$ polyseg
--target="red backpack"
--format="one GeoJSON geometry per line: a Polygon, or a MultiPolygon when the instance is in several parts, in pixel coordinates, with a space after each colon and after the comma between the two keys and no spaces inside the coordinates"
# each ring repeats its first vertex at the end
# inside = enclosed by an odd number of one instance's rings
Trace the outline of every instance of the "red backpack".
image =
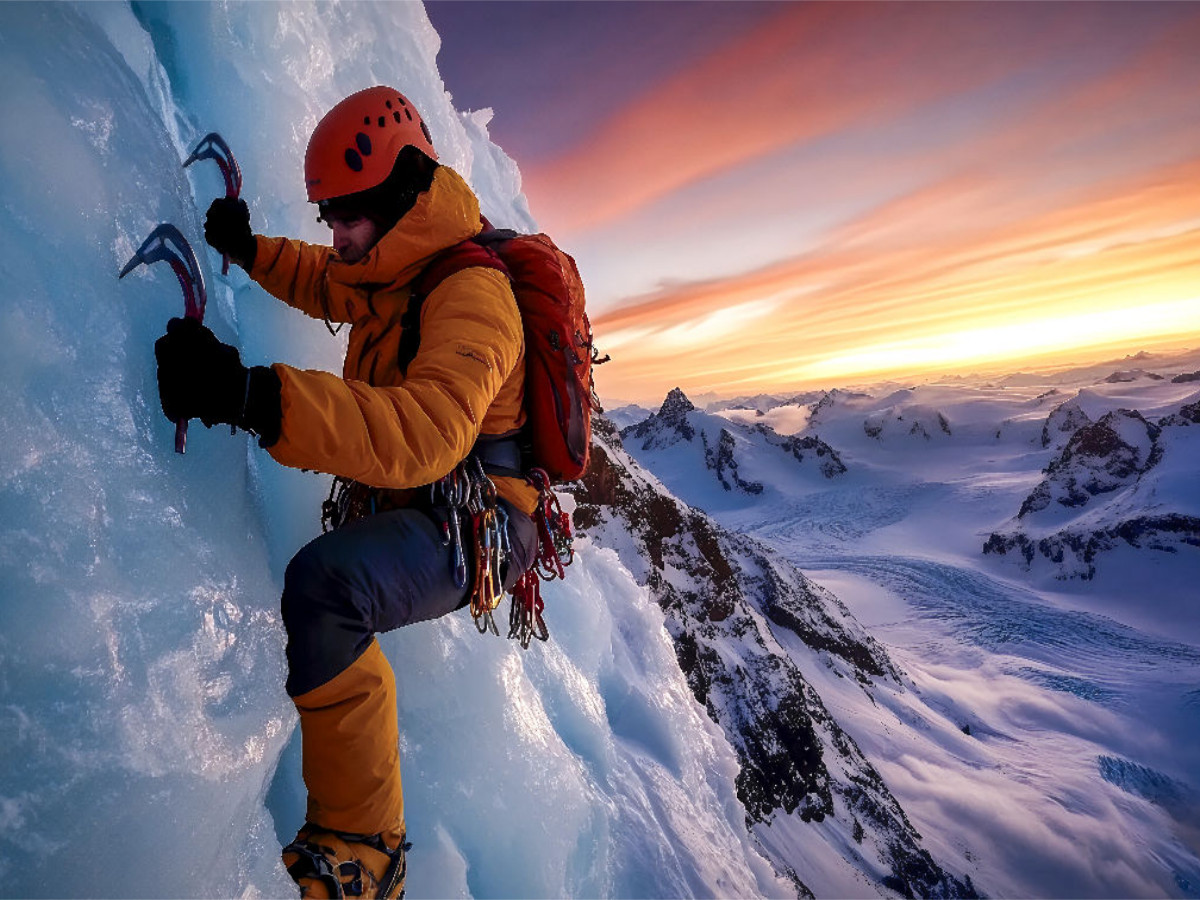
{"type": "Polygon", "coordinates": [[[602,411],[594,390],[592,366],[608,360],[598,358],[585,308],[584,287],[574,260],[544,234],[523,235],[514,231],[493,229],[484,219],[484,230],[473,238],[442,251],[413,282],[412,300],[402,319],[403,331],[399,353],[401,371],[405,371],[418,351],[420,304],[443,280],[468,267],[488,267],[507,273],[523,320],[526,352],[525,402],[533,465],[544,470],[554,482],[580,479],[588,465],[592,411],[602,411]]]}

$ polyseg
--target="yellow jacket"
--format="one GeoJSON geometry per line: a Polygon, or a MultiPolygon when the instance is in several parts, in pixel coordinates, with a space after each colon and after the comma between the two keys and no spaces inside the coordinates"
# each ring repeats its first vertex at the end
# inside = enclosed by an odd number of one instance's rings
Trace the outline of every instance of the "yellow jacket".
{"type": "MultiPolygon", "coordinates": [[[[421,310],[419,351],[403,375],[398,366],[401,318],[408,305],[411,283],[437,253],[477,234],[482,229],[478,202],[466,181],[445,165],[436,170],[431,187],[360,262],[345,264],[331,248],[288,239],[257,236],[257,252],[250,276],[272,295],[311,316],[352,325],[342,377],[278,364],[273,367],[282,382],[282,436],[268,451],[281,464],[343,476],[376,488],[415,488],[441,478],[468,454],[479,434],[506,434],[524,424],[524,345],[520,313],[507,278],[496,270],[470,267],[447,278],[427,296],[421,310]]],[[[521,510],[531,513],[536,505],[536,491],[520,479],[496,477],[497,491],[521,510]]]]}

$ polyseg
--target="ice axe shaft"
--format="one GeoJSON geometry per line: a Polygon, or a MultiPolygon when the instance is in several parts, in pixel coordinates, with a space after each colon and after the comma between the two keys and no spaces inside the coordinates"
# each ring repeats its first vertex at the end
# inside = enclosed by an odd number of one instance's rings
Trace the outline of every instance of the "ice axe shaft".
{"type": "MultiPolygon", "coordinates": [[[[224,178],[227,198],[239,198],[242,185],[242,174],[238,163],[227,143],[219,133],[211,132],[201,139],[183,164],[184,169],[200,159],[213,159],[218,165],[224,178]]],[[[222,275],[227,275],[229,270],[229,257],[223,253],[222,275]]]]}
{"type": "MultiPolygon", "coordinates": [[[[120,280],[140,265],[164,261],[169,263],[177,278],[184,296],[185,316],[202,323],[206,304],[206,291],[201,270],[194,253],[186,239],[173,224],[163,223],[155,228],[119,274],[120,280]]],[[[184,454],[186,447],[187,419],[176,421],[175,449],[177,453],[184,454]]]]}

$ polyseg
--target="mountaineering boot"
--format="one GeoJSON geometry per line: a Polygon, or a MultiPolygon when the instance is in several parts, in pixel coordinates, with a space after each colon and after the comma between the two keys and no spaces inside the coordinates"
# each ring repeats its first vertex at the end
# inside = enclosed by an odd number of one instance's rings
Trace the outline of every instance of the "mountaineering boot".
{"type": "Polygon", "coordinates": [[[406,875],[406,844],[403,828],[374,835],[353,834],[323,829],[309,822],[298,833],[295,841],[283,849],[282,858],[288,873],[299,885],[301,898],[339,898],[350,897],[373,898],[403,898],[406,875]]]}

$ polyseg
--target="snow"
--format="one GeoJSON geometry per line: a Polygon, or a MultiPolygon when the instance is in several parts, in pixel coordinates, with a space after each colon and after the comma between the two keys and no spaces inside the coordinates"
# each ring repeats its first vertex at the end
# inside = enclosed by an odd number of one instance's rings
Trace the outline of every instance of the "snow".
{"type": "MultiPolygon", "coordinates": [[[[849,467],[845,474],[822,482],[772,478],[748,452],[738,473],[767,482],[763,495],[716,494],[712,473],[684,457],[684,444],[649,450],[627,437],[625,448],[679,496],[705,508],[725,525],[769,543],[840,599],[905,673],[900,687],[883,680],[865,693],[812,661],[809,649],[781,637],[821,697],[880,772],[939,863],[969,874],[982,891],[995,896],[1200,896],[1200,850],[1196,843],[1196,802],[1200,794],[1200,711],[1195,686],[1200,676],[1200,610],[1194,601],[1200,574],[1200,549],[1179,543],[1173,553],[1123,544],[1098,556],[1093,581],[1067,580],[1048,560],[1030,570],[980,552],[989,533],[1008,525],[1070,436],[1043,449],[1041,431],[1052,410],[1069,401],[1095,421],[1118,409],[1136,409],[1154,423],[1196,400],[1195,384],[1150,380],[1104,383],[1110,367],[1092,383],[1073,373],[1048,394],[1051,382],[925,385],[876,394],[833,393],[817,405],[802,434],[820,434],[849,467]],[[942,415],[952,433],[928,428],[942,415]],[[929,439],[905,429],[924,422],[929,439]],[[874,437],[863,426],[871,421],[883,426],[874,437]]],[[[1195,515],[1200,482],[1194,466],[1200,429],[1193,425],[1162,428],[1160,462],[1115,494],[1100,494],[1072,516],[1093,527],[1133,515],[1166,511],[1195,515]]],[[[1132,416],[1112,419],[1145,465],[1150,445],[1146,426],[1132,416]]]]}
{"type": "MultiPolygon", "coordinates": [[[[215,165],[180,166],[193,144],[210,129],[223,133],[239,159],[256,229],[316,241],[327,237],[304,198],[300,167],[308,133],[324,110],[353,90],[383,81],[401,87],[425,114],[444,162],[470,178],[495,225],[533,229],[516,164],[487,139],[487,112],[459,113],[436,72],[438,40],[420,4],[0,4],[0,53],[7,83],[0,97],[0,171],[7,233],[0,245],[3,406],[0,413],[0,809],[0,879],[11,896],[290,896],[295,892],[278,856],[304,819],[294,712],[283,691],[283,636],[277,609],[283,569],[291,554],[315,534],[328,479],[278,467],[246,437],[192,423],[186,456],[173,453],[173,427],[159,412],[151,345],[182,304],[166,267],[143,268],[118,283],[117,272],[157,222],[172,221],[192,240],[210,289],[207,323],[251,364],[276,360],[338,371],[344,346],[318,323],[282,308],[235,268],[227,280],[200,238],[203,212],[221,187],[215,165]]],[[[411,855],[408,896],[788,896],[748,832],[734,786],[737,757],[687,689],[659,611],[610,551],[583,546],[566,582],[544,587],[553,640],[523,653],[510,642],[480,636],[463,614],[382,638],[397,674],[411,855]]]]}

